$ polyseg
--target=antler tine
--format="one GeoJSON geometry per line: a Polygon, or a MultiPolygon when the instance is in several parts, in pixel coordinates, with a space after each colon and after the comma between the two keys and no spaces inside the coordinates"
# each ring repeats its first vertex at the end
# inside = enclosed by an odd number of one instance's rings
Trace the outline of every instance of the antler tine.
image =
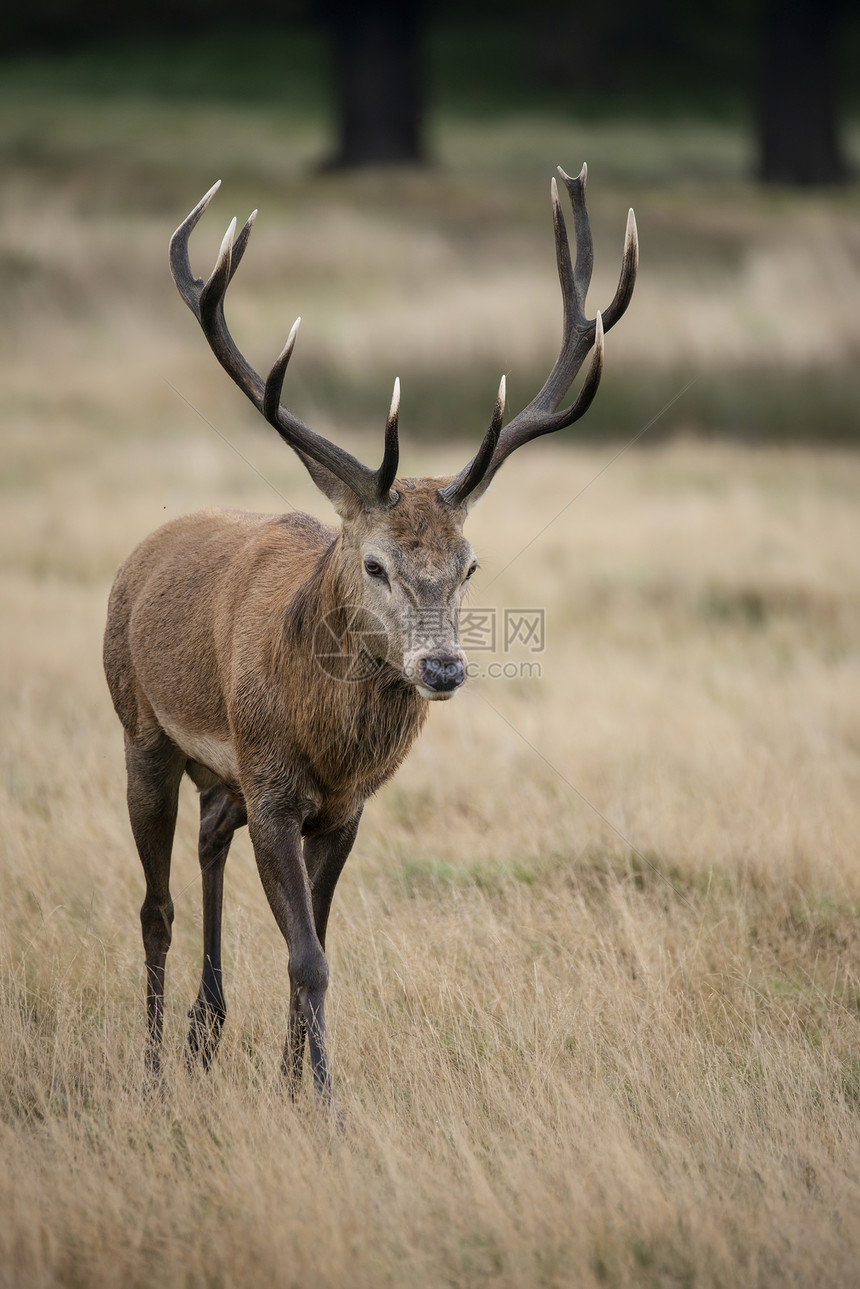
{"type": "Polygon", "coordinates": [[[399,433],[400,381],[398,376],[394,383],[392,398],[386,424],[384,452],[383,460],[377,472],[377,486],[380,499],[386,498],[396,477],[399,461],[399,433]]]}
{"type": "MultiPolygon", "coordinates": [[[[585,302],[593,271],[593,242],[585,202],[585,197],[587,182],[587,164],[583,163],[580,174],[575,178],[570,176],[559,166],[558,173],[566,186],[574,215],[574,227],[576,243],[576,260],[574,274],[574,289],[580,322],[585,322],[585,302]]],[[[563,219],[557,197],[557,187],[553,179],[553,189],[559,217],[563,219]]]]}
{"type": "Polygon", "coordinates": [[[181,295],[197,318],[212,350],[224,369],[287,443],[301,455],[324,467],[349,488],[369,508],[390,503],[388,495],[397,467],[397,426],[396,409],[392,427],[390,413],[383,464],[378,471],[371,470],[350,454],[313,431],[281,404],[280,399],[287,366],[294,347],[299,319],[294,325],[284,348],[275,362],[265,384],[239,351],[228,329],[224,315],[224,296],[247,246],[257,212],[253,212],[234,243],[236,223],[234,218],[224,237],[214,269],[205,283],[191,272],[188,250],[189,237],[221,184],[218,180],[171,237],[169,256],[171,271],[181,295]]]}
{"type": "Polygon", "coordinates": [[[233,244],[237,222],[234,216],[224,236],[215,265],[200,294],[199,300],[200,320],[205,332],[212,326],[219,306],[223,305],[224,294],[232,276],[231,268],[233,244]]]}
{"type": "MultiPolygon", "coordinates": [[[[226,324],[224,313],[224,297],[234,271],[233,241],[236,225],[235,217],[224,235],[215,265],[208,279],[200,286],[195,313],[208,342],[220,364],[258,409],[262,410],[263,381],[237,348],[226,324]]],[[[243,231],[245,235],[239,258],[244,251],[253,221],[249,220],[243,231]]],[[[187,260],[187,237],[186,233],[186,256],[187,260]]]]}
{"type": "Polygon", "coordinates": [[[231,253],[231,267],[227,286],[238,268],[250,238],[251,233],[259,211],[255,209],[249,217],[234,244],[231,253]]]}
{"type": "Polygon", "coordinates": [[[501,430],[506,398],[506,378],[504,373],[501,378],[496,401],[490,425],[478,451],[472,460],[458,476],[443,488],[439,490],[439,496],[446,502],[455,507],[461,505],[482,480],[489,466],[496,448],[501,430]]]}
{"type": "Polygon", "coordinates": [[[604,329],[608,330],[617,322],[627,309],[634,290],[638,269],[638,234],[634,210],[630,208],[628,215],[621,273],[616,293],[611,303],[604,312],[604,329]]]}
{"type": "MultiPolygon", "coordinates": [[[[563,304],[563,336],[559,355],[544,385],[532,401],[501,430],[490,459],[479,475],[474,469],[478,456],[439,494],[455,505],[462,505],[475,489],[483,491],[505,459],[517,448],[541,435],[563,429],[584,415],[596,394],[603,368],[604,334],[622,315],[632,296],[638,265],[638,246],[634,213],[629,213],[620,281],[613,301],[602,316],[599,311],[592,323],[585,314],[585,301],[593,266],[593,246],[585,196],[587,168],[584,164],[579,175],[573,179],[559,167],[559,174],[567,189],[573,210],[577,260],[572,264],[567,232],[554,178],[551,185],[557,264],[563,304]],[[592,347],[594,352],[587,376],[576,399],[568,408],[557,411],[592,347]]],[[[477,456],[484,452],[486,440],[477,456]]]]}
{"type": "Polygon", "coordinates": [[[280,406],[280,400],[287,368],[294,348],[299,327],[301,323],[300,315],[295,321],[291,329],[287,340],[282,350],[271,369],[264,388],[263,404],[261,409],[267,421],[272,422],[277,416],[280,406]]]}
{"type": "Polygon", "coordinates": [[[221,185],[220,178],[215,183],[175,231],[171,238],[169,246],[169,261],[172,275],[179,291],[188,306],[200,321],[199,298],[204,284],[203,280],[196,277],[191,270],[188,249],[190,235],[221,185]]]}

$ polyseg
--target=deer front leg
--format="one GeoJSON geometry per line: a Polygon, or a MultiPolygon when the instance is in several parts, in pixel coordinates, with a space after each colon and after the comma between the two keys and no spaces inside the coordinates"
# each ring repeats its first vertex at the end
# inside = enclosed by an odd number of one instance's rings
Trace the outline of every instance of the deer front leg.
{"type": "MultiPolygon", "coordinates": [[[[308,837],[305,841],[303,851],[305,866],[311,887],[315,928],[320,944],[325,951],[327,922],[336,885],[354,843],[362,812],[360,808],[349,821],[338,829],[308,837]]],[[[294,1097],[301,1083],[304,1052],[307,1033],[304,1017],[297,996],[294,991],[291,995],[289,1029],[282,1067],[290,1079],[294,1097]]]]}
{"type": "MultiPolygon", "coordinates": [[[[331,1079],[326,1044],[324,1004],[329,972],[327,960],[316,931],[310,887],[302,853],[301,823],[296,815],[267,808],[249,817],[249,830],[262,883],[271,908],[288,947],[291,996],[291,1023],[285,1051],[292,1051],[296,1038],[294,1016],[300,1018],[307,1033],[315,1091],[321,1102],[328,1103],[331,1098],[331,1079]]],[[[284,1071],[290,1079],[291,1095],[297,1092],[293,1069],[288,1066],[284,1071]]]]}

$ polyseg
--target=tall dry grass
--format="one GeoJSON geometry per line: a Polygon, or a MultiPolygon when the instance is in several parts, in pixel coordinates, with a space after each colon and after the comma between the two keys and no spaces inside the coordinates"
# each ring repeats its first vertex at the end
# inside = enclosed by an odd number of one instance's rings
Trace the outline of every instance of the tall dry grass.
{"type": "MultiPolygon", "coordinates": [[[[224,159],[234,169],[235,207],[271,201],[237,283],[232,318],[254,355],[276,348],[295,311],[309,315],[289,390],[304,414],[371,458],[379,443],[363,410],[354,433],[331,414],[329,370],[350,364],[380,390],[403,362],[445,376],[467,362],[519,369],[552,359],[556,302],[545,214],[529,172],[544,135],[512,129],[504,171],[500,142],[474,173],[480,132],[452,134],[450,169],[442,175],[321,185],[276,171],[274,131],[201,111],[174,138],[169,117],[54,119],[50,164],[8,148],[3,165],[3,494],[0,518],[2,935],[0,939],[0,1283],[12,1285],[762,1285],[850,1285],[860,1256],[858,945],[860,794],[860,569],[857,565],[859,464],[852,453],[675,442],[631,449],[605,470],[617,447],[540,442],[511,461],[469,523],[483,565],[471,604],[545,608],[546,649],[499,658],[541,663],[541,678],[480,679],[433,717],[404,769],[370,806],[335,902],[330,934],[332,1046],[345,1133],[285,1097],[277,1073],[286,1015],[286,958],[242,836],[228,864],[225,930],[229,1018],[217,1065],[208,1077],[188,1079],[180,1057],[186,1010],[197,989],[201,923],[193,790],[185,791],[174,859],[175,934],[168,964],[167,1086],[155,1103],[142,1099],[141,875],[125,816],[120,732],[100,672],[100,637],[110,576],[134,542],[164,519],[205,504],[326,509],[288,453],[245,415],[165,279],[164,237],[224,159]]],[[[727,372],[755,351],[788,364],[803,346],[791,287],[804,272],[817,362],[848,361],[858,337],[848,291],[855,235],[847,205],[766,207],[746,192],[657,191],[639,174],[640,227],[658,262],[612,342],[607,372],[695,350],[727,372]],[[814,231],[827,282],[816,279],[804,249],[814,231]],[[685,273],[667,249],[686,238],[695,252],[685,273]]],[[[407,469],[431,472],[459,466],[483,427],[461,416],[447,446],[414,439],[407,384],[403,422],[407,469]]],[[[616,178],[601,194],[595,159],[592,182],[603,297],[611,287],[613,221],[623,225],[626,185],[616,178]]],[[[214,253],[222,220],[200,232],[199,263],[214,253]]],[[[644,400],[630,435],[659,409],[644,400]]]]}

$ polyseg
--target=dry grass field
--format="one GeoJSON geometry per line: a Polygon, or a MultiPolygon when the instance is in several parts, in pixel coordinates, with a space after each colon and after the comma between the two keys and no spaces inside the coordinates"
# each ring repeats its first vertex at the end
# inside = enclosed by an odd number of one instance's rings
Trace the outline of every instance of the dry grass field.
{"type": "MultiPolygon", "coordinates": [[[[815,448],[815,388],[849,404],[860,343],[857,194],[821,201],[757,196],[741,179],[742,147],[734,135],[524,121],[437,127],[445,166],[425,176],[309,177],[320,130],[253,110],[62,98],[14,102],[7,90],[0,123],[2,505],[0,509],[0,845],[0,1284],[12,1286],[628,1286],[845,1286],[857,1281],[860,1247],[860,460],[850,448],[815,448]],[[392,376],[404,376],[402,431],[407,472],[457,469],[482,431],[502,369],[517,406],[553,356],[559,325],[545,190],[552,162],[575,167],[586,153],[599,262],[592,303],[608,299],[631,201],[643,236],[642,282],[629,315],[608,340],[604,398],[619,416],[611,434],[537,443],[513,458],[469,523],[482,565],[472,607],[545,609],[545,649],[474,654],[477,665],[539,663],[541,674],[478,678],[432,717],[403,771],[370,805],[332,912],[330,1020],[342,1135],[305,1100],[291,1106],[277,1077],[287,1009],[285,953],[242,836],[228,862],[225,930],[228,1019],[218,1063],[207,1077],[188,1079],[180,1057],[186,1010],[196,991],[202,935],[193,789],[184,792],[173,870],[176,922],[168,967],[166,1088],[154,1103],[142,1098],[143,976],[138,914],[144,884],[125,815],[121,736],[101,674],[100,641],[110,578],[134,543],[165,519],[207,505],[328,510],[290,454],[246,409],[211,357],[165,272],[169,232],[220,172],[225,188],[191,246],[206,266],[230,217],[261,205],[259,226],[231,295],[234,327],[252,356],[275,354],[296,312],[306,317],[287,393],[303,417],[366,457],[376,457],[392,376]],[[655,430],[605,468],[666,401],[646,380],[639,402],[613,403],[613,389],[657,371],[676,393],[693,377],[723,385],[809,374],[809,443],[762,446],[655,430]]],[[[771,438],[741,398],[734,429],[771,438]]]]}

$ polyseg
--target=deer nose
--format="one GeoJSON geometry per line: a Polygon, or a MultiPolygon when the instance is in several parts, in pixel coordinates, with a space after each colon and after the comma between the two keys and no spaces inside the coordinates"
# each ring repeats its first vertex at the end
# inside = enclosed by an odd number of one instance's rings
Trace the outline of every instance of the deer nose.
{"type": "Polygon", "coordinates": [[[430,657],[421,659],[420,666],[422,680],[427,687],[438,692],[449,692],[461,686],[465,679],[465,669],[462,661],[457,658],[430,657]]]}

